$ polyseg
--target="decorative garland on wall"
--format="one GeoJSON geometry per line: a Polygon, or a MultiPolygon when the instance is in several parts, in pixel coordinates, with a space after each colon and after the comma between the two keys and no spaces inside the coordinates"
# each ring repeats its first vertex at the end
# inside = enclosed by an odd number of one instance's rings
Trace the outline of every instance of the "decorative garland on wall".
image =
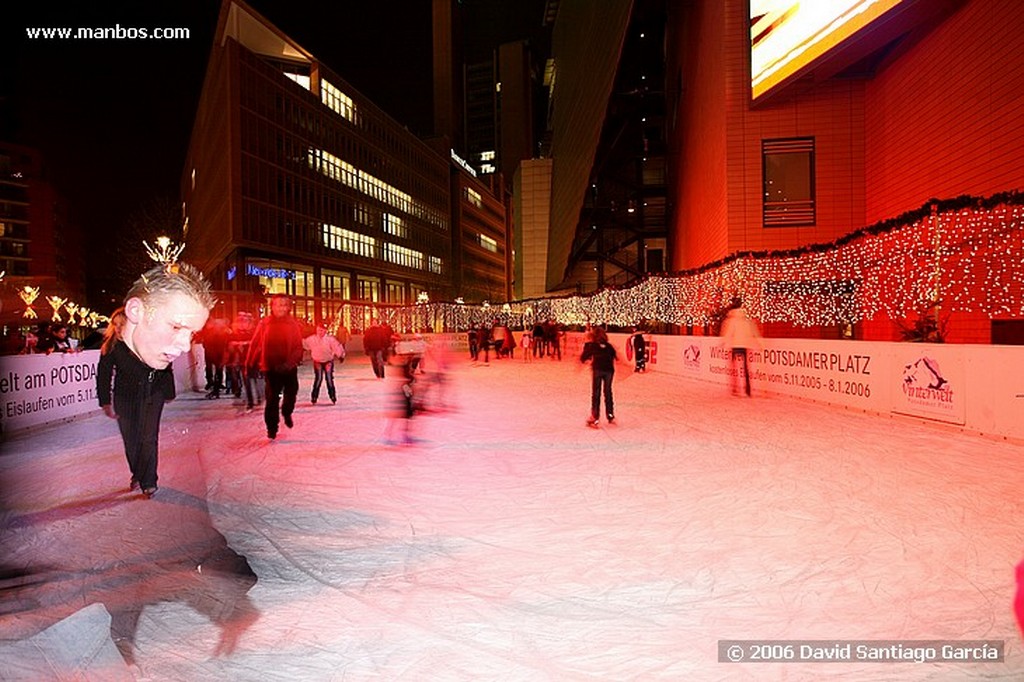
{"type": "Polygon", "coordinates": [[[999,315],[1024,316],[1024,193],[1014,191],[983,198],[964,196],[945,201],[932,200],[919,209],[855,231],[832,242],[783,251],[740,252],[695,269],[649,277],[627,288],[609,288],[591,294],[524,300],[500,305],[423,302],[411,306],[393,307],[346,304],[347,311],[360,319],[370,309],[398,330],[426,329],[462,330],[477,324],[491,324],[496,318],[513,327],[527,327],[549,318],[568,325],[603,324],[625,327],[653,321],[677,325],[712,324],[734,297],[741,297],[751,316],[762,322],[780,322],[802,327],[848,324],[880,317],[896,321],[941,309],[942,313],[981,312],[992,318],[999,315]]]}

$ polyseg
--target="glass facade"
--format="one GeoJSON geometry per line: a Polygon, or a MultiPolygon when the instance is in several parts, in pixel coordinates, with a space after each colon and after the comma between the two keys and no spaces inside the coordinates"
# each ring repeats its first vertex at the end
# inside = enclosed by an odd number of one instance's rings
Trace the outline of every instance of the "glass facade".
{"type": "Polygon", "coordinates": [[[279,32],[280,45],[250,40],[227,24],[215,39],[182,185],[190,248],[220,261],[202,264],[222,290],[244,293],[281,291],[295,297],[297,314],[304,309],[313,320],[328,319],[341,301],[406,302],[412,291],[425,291],[437,301],[456,297],[454,253],[462,246],[452,228],[454,203],[451,161],[357,93],[323,64],[313,62],[279,32]],[[245,267],[256,262],[294,273],[294,279],[253,275],[245,267]]]}

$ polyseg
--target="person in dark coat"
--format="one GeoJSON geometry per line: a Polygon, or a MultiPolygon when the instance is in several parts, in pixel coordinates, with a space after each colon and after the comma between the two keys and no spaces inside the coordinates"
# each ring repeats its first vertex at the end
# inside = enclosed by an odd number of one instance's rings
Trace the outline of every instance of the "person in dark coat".
{"type": "Polygon", "coordinates": [[[209,391],[205,397],[212,399],[219,398],[221,392],[225,387],[225,373],[231,371],[226,367],[228,358],[228,347],[230,340],[231,329],[224,318],[210,319],[202,332],[202,341],[206,370],[207,383],[209,384],[209,391]]]}
{"type": "Polygon", "coordinates": [[[363,342],[364,351],[371,359],[372,368],[376,377],[380,379],[385,378],[386,352],[391,343],[389,330],[375,319],[364,333],[363,342]]]}
{"type": "Polygon", "coordinates": [[[612,385],[616,363],[618,359],[615,348],[609,342],[605,330],[601,327],[594,327],[592,334],[592,339],[585,344],[581,356],[580,361],[584,363],[590,360],[592,372],[591,414],[587,422],[591,426],[597,426],[599,420],[601,397],[603,393],[607,420],[610,424],[615,421],[612,385]]]}
{"type": "Polygon", "coordinates": [[[271,314],[260,320],[253,334],[246,362],[247,367],[258,366],[263,373],[265,384],[265,401],[264,418],[268,438],[276,439],[280,421],[283,420],[286,427],[293,428],[293,414],[299,389],[298,378],[298,368],[303,356],[303,330],[301,324],[291,315],[292,301],[284,294],[274,294],[270,302],[271,314]]]}
{"type": "Polygon", "coordinates": [[[647,359],[647,344],[642,331],[636,328],[631,336],[635,365],[634,372],[645,372],[647,359]]]}
{"type": "Polygon", "coordinates": [[[129,489],[140,487],[148,498],[157,492],[158,436],[164,403],[176,397],[171,363],[181,354],[190,350],[193,335],[202,329],[215,302],[209,283],[198,270],[187,264],[169,263],[152,268],[133,284],[126,297],[124,305],[124,321],[121,335],[97,367],[97,393],[99,405],[107,416],[117,419],[132,477],[129,489]]]}

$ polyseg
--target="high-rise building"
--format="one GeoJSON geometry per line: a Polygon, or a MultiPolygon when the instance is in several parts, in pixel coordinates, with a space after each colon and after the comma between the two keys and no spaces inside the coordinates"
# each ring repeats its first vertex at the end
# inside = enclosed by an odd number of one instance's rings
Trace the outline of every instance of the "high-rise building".
{"type": "MultiPolygon", "coordinates": [[[[341,76],[241,1],[225,0],[221,11],[182,179],[185,237],[190,253],[232,305],[252,307],[252,294],[284,292],[295,299],[297,315],[317,320],[334,319],[345,300],[400,305],[414,302],[425,291],[433,301],[467,295],[456,289],[455,263],[462,259],[458,206],[451,179],[457,156],[421,140],[350,86],[341,76]]],[[[498,227],[485,231],[505,252],[503,209],[490,217],[498,227]]],[[[501,281],[507,277],[504,266],[487,274],[501,281]]],[[[345,320],[358,329],[366,320],[345,320]]]]}

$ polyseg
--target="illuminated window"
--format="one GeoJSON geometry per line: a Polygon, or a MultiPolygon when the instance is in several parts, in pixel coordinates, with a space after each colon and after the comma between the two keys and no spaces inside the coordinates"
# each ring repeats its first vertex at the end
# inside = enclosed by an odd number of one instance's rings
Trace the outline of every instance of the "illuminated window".
{"type": "Polygon", "coordinates": [[[378,278],[363,276],[357,276],[357,296],[359,300],[372,301],[378,301],[380,298],[380,282],[378,278]]]}
{"type": "Polygon", "coordinates": [[[410,195],[364,171],[359,170],[353,165],[326,151],[318,149],[310,149],[307,153],[307,162],[309,167],[342,184],[403,212],[426,221],[430,224],[443,230],[447,230],[447,222],[441,214],[413,199],[410,195]]]}
{"type": "Polygon", "coordinates": [[[490,237],[482,234],[478,234],[478,243],[486,250],[497,253],[498,249],[498,245],[497,241],[490,237]]]}
{"type": "Polygon", "coordinates": [[[355,222],[367,226],[372,226],[370,212],[367,206],[362,204],[359,204],[353,207],[353,217],[355,222]]]}
{"type": "Polygon", "coordinates": [[[311,90],[311,83],[310,76],[302,74],[285,72],[284,75],[307,90],[311,90]]]}
{"type": "Polygon", "coordinates": [[[321,79],[321,98],[323,103],[347,120],[353,123],[358,123],[358,113],[354,101],[325,79],[321,79]]]}
{"type": "Polygon", "coordinates": [[[814,225],[816,221],[815,204],[814,162],[815,144],[814,138],[762,140],[763,168],[763,227],[776,227],[814,225]]]}
{"type": "Polygon", "coordinates": [[[384,244],[384,260],[394,264],[406,267],[418,269],[423,269],[423,253],[402,246],[386,242],[384,244]]]}
{"type": "Polygon", "coordinates": [[[369,258],[376,258],[377,239],[330,224],[322,224],[322,243],[327,248],[369,258]]]}
{"type": "Polygon", "coordinates": [[[471,188],[467,187],[465,189],[465,196],[468,202],[477,207],[482,207],[482,196],[477,192],[471,188]]]}
{"type": "Polygon", "coordinates": [[[404,238],[408,238],[408,230],[402,218],[393,214],[385,213],[382,216],[383,229],[385,233],[395,236],[404,238]]]}
{"type": "Polygon", "coordinates": [[[387,303],[402,304],[406,303],[405,290],[405,285],[401,283],[387,281],[386,284],[387,303]]]}
{"type": "Polygon", "coordinates": [[[429,269],[431,273],[438,274],[443,274],[443,263],[441,258],[436,256],[429,256],[429,269]]]}
{"type": "Polygon", "coordinates": [[[328,299],[343,300],[348,300],[350,297],[350,274],[346,272],[336,271],[325,268],[321,270],[321,296],[328,299]]]}

